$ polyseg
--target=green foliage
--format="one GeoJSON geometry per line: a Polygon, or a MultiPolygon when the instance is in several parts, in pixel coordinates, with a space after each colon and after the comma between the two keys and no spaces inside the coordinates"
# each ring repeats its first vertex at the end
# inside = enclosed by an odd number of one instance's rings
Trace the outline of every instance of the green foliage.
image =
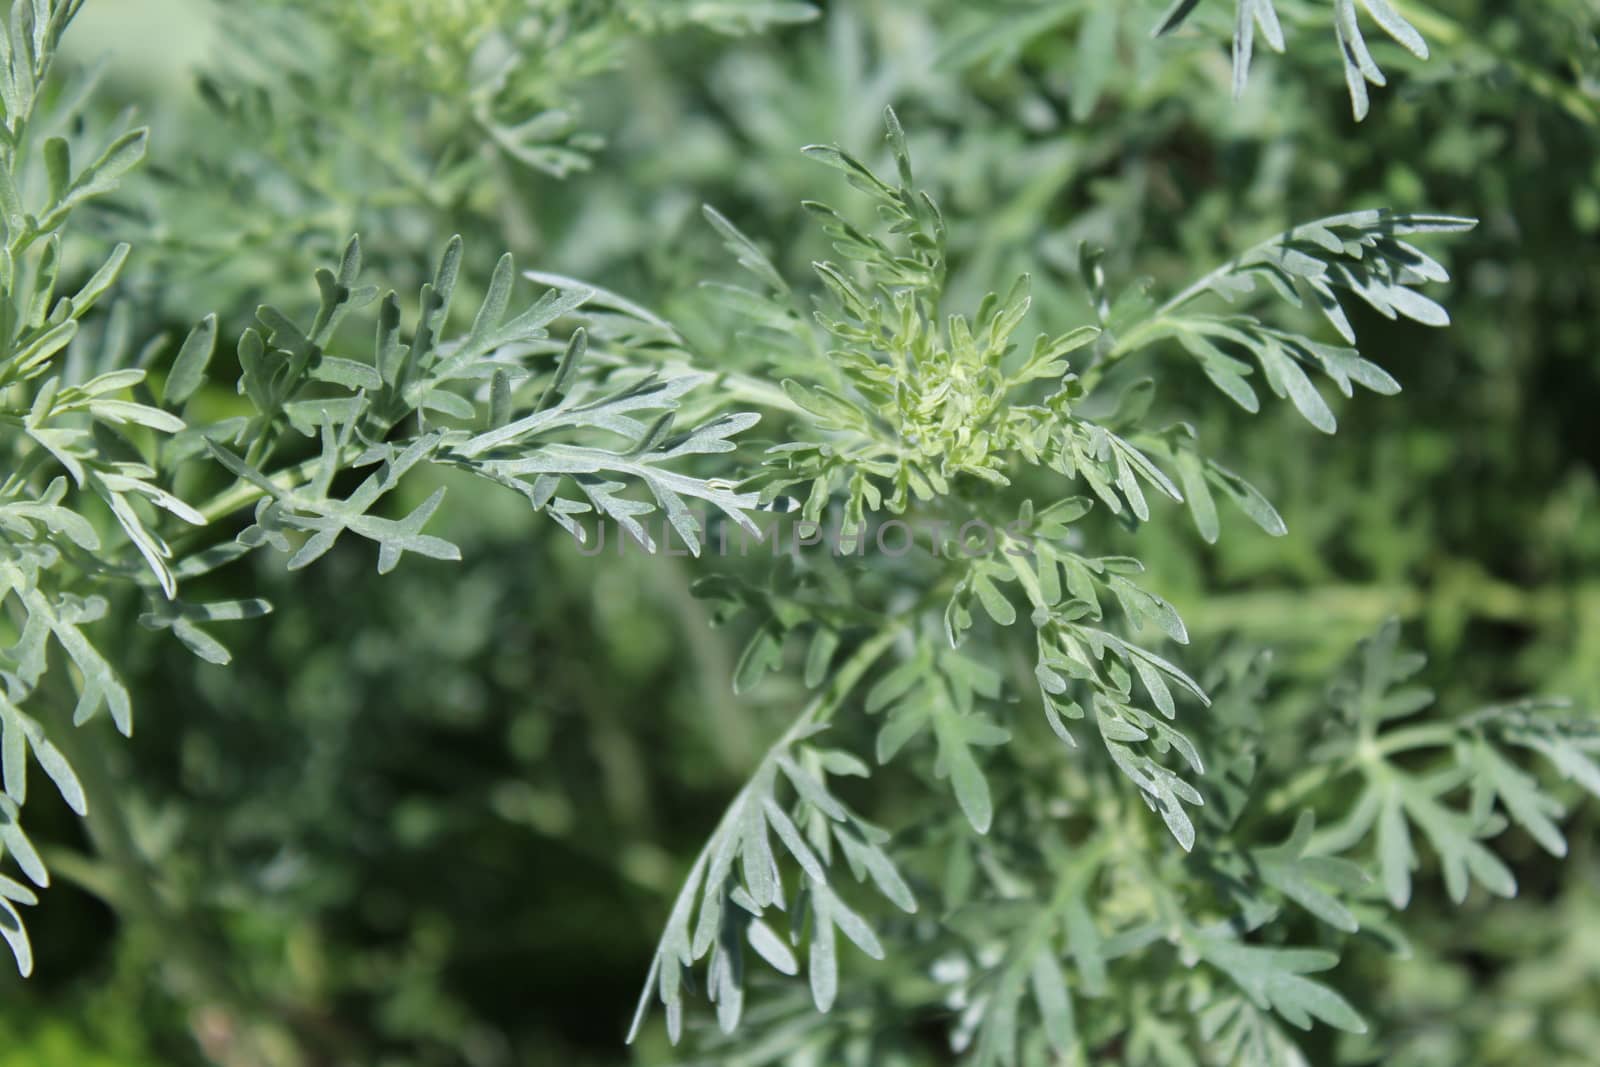
{"type": "Polygon", "coordinates": [[[1419,862],[1410,830],[1415,825],[1437,853],[1450,897],[1458,904],[1466,898],[1470,878],[1500,896],[1515,896],[1515,877],[1480,840],[1515,822],[1554,857],[1566,856],[1567,843],[1553,820],[1564,815],[1563,805],[1515,762],[1515,749],[1537,752],[1563,777],[1600,796],[1600,769],[1589,754],[1600,749],[1592,722],[1555,716],[1566,706],[1535,703],[1484,709],[1450,723],[1392,728],[1387,724],[1416,715],[1431,703],[1434,695],[1425,688],[1401,685],[1422,667],[1421,657],[1398,652],[1396,627],[1389,625],[1367,643],[1359,659],[1359,673],[1336,688],[1332,696],[1348,730],[1334,731],[1318,748],[1319,757],[1331,765],[1325,773],[1330,782],[1354,770],[1364,783],[1348,815],[1326,833],[1322,848],[1342,852],[1375,833],[1376,868],[1390,905],[1403,910],[1412,896],[1412,872],[1419,862]],[[1442,798],[1470,785],[1468,810],[1451,809],[1442,798]],[[1448,749],[1448,759],[1426,759],[1429,749],[1448,749]]]}
{"type": "MultiPolygon", "coordinates": [[[[1401,810],[1421,826],[1439,853],[1451,898],[1464,899],[1467,870],[1500,894],[1515,892],[1506,867],[1475,839],[1498,827],[1492,809],[1497,790],[1536,834],[1554,831],[1545,814],[1559,810],[1515,764],[1470,763],[1465,774],[1430,773],[1413,785],[1386,770],[1335,828],[1314,839],[1315,808],[1303,807],[1286,843],[1268,846],[1272,818],[1239,825],[1239,810],[1274,787],[1272,775],[1252,767],[1222,805],[1209,782],[1220,768],[1250,767],[1250,746],[1210,721],[1179,729],[1174,690],[1207,706],[1207,689],[1135,635],[1145,630],[1187,644],[1187,629],[1170,603],[1132,582],[1138,560],[1084,555],[1094,503],[1132,526],[1154,521],[1145,486],[1181,502],[1185,494],[1138,445],[1164,439],[1198,496],[1209,472],[1189,429],[1164,435],[1147,426],[1155,385],[1149,378],[1113,384],[1125,360],[1167,339],[1178,339],[1226,397],[1253,414],[1260,401],[1246,378],[1257,371],[1315,427],[1332,434],[1335,417],[1301,366],[1327,374],[1347,397],[1356,381],[1384,395],[1399,391],[1393,378],[1357,353],[1246,314],[1206,317],[1189,308],[1201,296],[1250,297],[1259,278],[1295,307],[1314,306],[1348,344],[1356,339],[1335,288],[1358,295],[1382,315],[1442,327],[1448,316],[1414,287],[1449,276],[1404,236],[1470,229],[1471,220],[1369,211],[1298,227],[1256,246],[1157,307],[1140,286],[1113,299],[1090,252],[1083,267],[1101,326],[1040,339],[1023,355],[1010,340],[1030,307],[1025,277],[973,315],[943,317],[947,228],[933,199],[916,188],[904,132],[891,110],[887,134],[897,180],[886,180],[840,148],[807,149],[873,200],[884,234],[863,231],[830,207],[807,204],[847,266],[818,262],[820,336],[794,311],[796,292],[750,239],[715,211],[708,218],[762,289],[718,289],[734,310],[763,327],[762,373],[810,373],[782,381],[803,439],[771,448],[763,499],[805,486],[802,520],[815,524],[841,500],[847,529],[862,532],[877,511],[916,516],[956,535],[937,542],[898,578],[904,605],[888,612],[860,653],[874,660],[904,625],[897,661],[864,693],[863,710],[884,716],[874,748],[883,766],[924,733],[933,739],[932,777],[947,779],[964,823],[945,833],[996,837],[996,850],[1011,848],[980,753],[1014,739],[993,711],[1017,701],[994,664],[1011,660],[1010,634],[1021,617],[1007,587],[1021,594],[1038,659],[1032,672],[1051,732],[1075,749],[1067,722],[1092,718],[1104,756],[1080,752],[1074,770],[1099,782],[1098,814],[1086,827],[1031,831],[1026,848],[1061,858],[1090,852],[1088,871],[1035,862],[944,882],[952,933],[901,932],[920,951],[939,953],[956,930],[997,948],[964,967],[956,1045],[979,1063],[1018,1063],[1024,1000],[1039,1013],[1046,1042],[1065,1057],[1094,1046],[1076,1031],[1073,991],[1049,949],[1070,901],[1078,932],[1074,954],[1100,996],[1114,971],[1124,1003],[1169,997],[1186,969],[1200,967],[1189,1006],[1202,1039],[1213,1040],[1229,1013],[1225,990],[1303,1030],[1314,1021],[1360,1034],[1367,1026],[1347,999],[1309,975],[1336,967],[1339,952],[1240,940],[1269,930],[1288,900],[1347,936],[1362,928],[1353,909],[1369,882],[1361,867],[1332,855],[1352,848],[1378,818],[1378,873],[1392,907],[1405,907],[1414,858],[1401,810]],[[1107,854],[1134,811],[1111,800],[1124,778],[1182,846],[1178,856],[1107,854]],[[1149,910],[1069,895],[1117,877],[1143,883],[1149,910]],[[1474,777],[1482,784],[1471,815],[1447,811],[1436,799],[1474,777]],[[1050,493],[1051,477],[1083,482],[1096,498],[1050,495],[1036,514],[1033,493],[1050,493]],[[998,918],[967,925],[953,917],[990,906],[1018,916],[1016,929],[998,918]],[[1020,518],[999,536],[982,519],[1009,503],[1020,518]],[[1158,951],[1182,966],[1151,965],[1158,951]],[[975,625],[974,602],[993,625],[975,625]],[[986,546],[964,535],[981,527],[986,546]]],[[[683,987],[677,971],[717,946],[707,982],[725,1032],[739,1020],[742,967],[727,958],[757,927],[762,945],[776,937],[761,919],[782,897],[764,820],[788,843],[792,824],[775,790],[794,735],[786,733],[736,799],[680,895],[652,973],[674,1041],[682,1031],[683,987]],[[703,878],[742,909],[702,901],[691,941],[692,907],[703,878]]],[[[814,1000],[824,1011],[836,1000],[831,934],[795,902],[788,941],[811,941],[814,1000]]],[[[1213,474],[1270,533],[1284,532],[1270,505],[1235,476],[1213,474]]],[[[810,892],[838,900],[815,856],[789,844],[810,892]]],[[[1294,1049],[1272,1024],[1241,1015],[1261,1031],[1222,1039],[1237,1045],[1294,1049]]],[[[749,656],[777,665],[786,628],[758,630],[749,656]]],[[[1317,787],[1342,775],[1336,747],[1315,751],[1317,787]]],[[[876,957],[881,940],[851,911],[850,938],[876,957]]],[[[1359,691],[1378,703],[1389,677],[1380,663],[1359,691]]],[[[1210,501],[1190,509],[1208,541],[1218,534],[1210,501]]],[[[760,953],[783,974],[799,967],[788,948],[760,953]]],[[[798,783],[797,815],[827,798],[798,783]]],[[[853,688],[859,658],[834,677],[853,688]]],[[[820,706],[814,703],[794,729],[809,730],[820,706]]],[[[1392,628],[1373,647],[1393,649],[1392,628]]],[[[840,589],[859,603],[860,584],[840,589]]]]}
{"type": "Polygon", "coordinates": [[[197,7],[165,30],[206,35],[198,77],[119,62],[85,72],[73,52],[116,44],[116,5],[14,0],[0,35],[0,283],[0,850],[0,929],[28,982],[6,980],[0,1035],[28,1063],[92,1058],[241,1067],[639,1062],[806,1066],[1588,1063],[1597,1042],[1593,819],[1600,778],[1593,330],[1586,315],[1600,217],[1596,14],[1588,0],[1510,8],[1473,0],[888,2],[382,0],[365,6],[288,0],[197,7]]]}
{"type": "MultiPolygon", "coordinates": [[[[72,295],[56,295],[62,264],[64,232],[74,207],[111,191],[145,153],[146,131],[138,129],[114,137],[90,154],[94,162],[75,167],[72,142],[62,136],[41,137],[38,107],[63,30],[79,4],[14,3],[8,30],[0,36],[0,95],[7,119],[0,143],[0,200],[5,246],[0,258],[0,387],[4,387],[6,478],[0,494],[0,597],[14,636],[0,659],[4,760],[3,847],[35,886],[49,885],[46,867],[17,820],[26,795],[29,752],[71,807],[82,815],[87,806],[78,776],[39,720],[23,709],[45,684],[52,658],[66,656],[79,679],[72,707],[73,724],[81,724],[105,708],[123,733],[131,732],[130,698],[114,669],[82,628],[107,613],[104,586],[137,585],[139,558],[169,596],[173,587],[166,547],[149,528],[156,508],[198,525],[205,519],[158,484],[141,443],[183,430],[182,420],[132,397],[146,376],[143,368],[95,368],[79,337],[81,324],[115,280],[129,253],[121,244],[72,295]],[[45,187],[38,191],[32,160],[43,158],[45,187]],[[87,515],[112,519],[114,535],[87,515]]],[[[33,969],[33,952],[14,904],[36,904],[32,891],[8,878],[0,886],[0,925],[24,975],[33,969]]]]}
{"type": "MultiPolygon", "coordinates": [[[[30,708],[52,706],[80,727],[104,707],[121,733],[132,733],[132,701],[113,654],[86,627],[108,616],[111,591],[141,603],[140,624],[169,632],[203,661],[226,666],[233,655],[204,625],[262,617],[272,606],[259,597],[200,602],[180,598],[179,589],[267,544],[287,554],[293,571],[325,555],[347,531],[377,544],[379,573],[392,571],[406,553],[442,560],[460,559],[457,545],[422,530],[446,494],[442,486],[398,519],[374,512],[410,473],[431,467],[459,470],[518,493],[582,540],[577,516],[594,511],[654,547],[639,518],[659,508],[697,552],[699,523],[687,502],[707,502],[752,533],[754,496],[674,469],[688,457],[731,451],[730,437],[753,424],[757,416],[733,412],[674,433],[679,401],[705,378],[669,364],[639,374],[607,352],[592,352],[582,325],[565,341],[551,340],[548,326],[580,309],[594,294],[584,287],[557,288],[508,318],[515,273],[509,254],[500,259],[468,332],[452,336],[446,324],[464,250],[453,238],[421,293],[416,328],[405,332],[396,294],[360,284],[361,244],[352,237],[337,268],[316,272],[320,303],[308,326],[267,305],[238,339],[238,391],[248,410],[214,420],[195,415],[193,400],[215,355],[218,319],[209,315],[191,330],[168,367],[160,405],[146,380],[162,353],[159,339],[141,350],[130,367],[115,318],[86,347],[79,326],[113,285],[130,252],[124,243],[70,296],[56,296],[65,224],[81,202],[110,192],[145,153],[146,129],[117,135],[82,169],[73,167],[71,142],[54,136],[35,146],[35,110],[62,31],[79,5],[17,4],[5,37],[7,139],[3,149],[5,340],[0,385],[5,391],[7,478],[0,492],[0,587],[15,636],[3,658],[4,848],[35,886],[50,884],[44,861],[19,825],[29,752],[78,815],[88,814],[87,795],[71,763],[30,708]],[[366,359],[344,357],[338,329],[349,313],[379,302],[374,342],[366,359]],[[166,519],[201,528],[228,519],[254,502],[254,520],[229,541],[174,536],[166,519]],[[204,480],[213,461],[226,476],[216,494],[197,509],[172,490],[204,480]],[[24,199],[25,163],[36,152],[45,160],[45,196],[37,206],[24,199]],[[346,497],[334,494],[340,475],[370,469],[346,497]],[[649,489],[650,502],[623,495],[638,484],[649,489]]],[[[3,929],[24,975],[32,969],[32,952],[14,903],[36,904],[32,891],[8,878],[0,886],[3,929]]],[[[626,314],[611,313],[594,325],[605,340],[630,337],[626,314]]]]}
{"type": "Polygon", "coordinates": [[[708,953],[707,989],[718,1005],[718,1022],[726,1033],[737,1025],[743,1009],[744,943],[780,973],[794,975],[800,967],[792,951],[762,917],[771,909],[792,911],[794,928],[809,927],[808,973],[812,995],[819,1011],[828,1011],[838,994],[837,932],[841,932],[867,955],[882,959],[883,951],[869,925],[836,894],[829,881],[833,852],[840,851],[858,880],[869,878],[884,897],[909,913],[917,909],[910,890],[881,846],[889,836],[848,810],[826,786],[827,775],[867,775],[867,767],[849,753],[805,744],[888,641],[869,642],[839,673],[831,693],[819,697],[786,735],[771,747],[757,771],[730,807],[689,874],[664,932],[633,1027],[636,1036],[655,985],[666,1008],[669,1032],[676,1041],[682,1029],[684,971],[708,953]],[[770,839],[775,834],[803,877],[790,905],[770,839]],[[785,805],[775,797],[781,780],[794,795],[785,805]]]}

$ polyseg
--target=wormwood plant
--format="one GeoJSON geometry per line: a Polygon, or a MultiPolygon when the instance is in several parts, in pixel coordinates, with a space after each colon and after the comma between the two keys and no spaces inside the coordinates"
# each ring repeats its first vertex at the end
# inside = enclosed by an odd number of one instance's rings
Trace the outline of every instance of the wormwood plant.
{"type": "MultiPolygon", "coordinates": [[[[49,885],[47,867],[20,825],[30,753],[76,813],[119,802],[80,781],[71,751],[96,764],[93,742],[64,737],[105,710],[121,734],[132,733],[133,711],[104,619],[168,632],[204,661],[227,665],[232,655],[208,627],[263,616],[271,607],[263,598],[212,600],[185,596],[189,585],[265,546],[287,553],[290,571],[313,564],[348,533],[376,544],[379,573],[393,570],[405,554],[458,560],[458,546],[423,529],[446,495],[442,485],[398,516],[384,515],[408,475],[428,469],[462,474],[519,492],[533,509],[582,536],[574,516],[592,511],[649,540],[637,516],[661,508],[680,537],[698,546],[691,502],[710,506],[749,530],[756,496],[682,470],[691,458],[730,450],[728,438],[755,423],[755,414],[726,413],[679,430],[673,420],[685,394],[706,379],[676,360],[653,317],[629,307],[600,309],[564,340],[550,337],[549,326],[591,300],[593,290],[566,284],[513,311],[516,272],[509,254],[498,261],[468,330],[457,334],[445,325],[465,252],[459,237],[448,244],[409,317],[394,292],[361,282],[361,243],[352,237],[338,266],[317,271],[318,310],[308,323],[265,305],[237,341],[236,400],[213,409],[196,400],[213,369],[220,327],[206,316],[175,349],[157,338],[135,351],[119,314],[94,315],[131,253],[122,243],[74,290],[67,227],[75,208],[110,191],[145,155],[146,130],[80,133],[83,92],[59,94],[47,80],[60,37],[81,1],[16,0],[0,41],[0,95],[7,123],[0,151],[0,207],[6,242],[0,265],[0,366],[5,474],[0,490],[0,589],[9,637],[0,656],[4,797],[0,799],[0,845],[32,884],[49,885]],[[650,347],[656,361],[645,368],[617,353],[632,345],[650,347]],[[351,315],[372,307],[361,332],[339,330],[351,315]],[[647,500],[624,495],[642,486],[647,500]]],[[[15,905],[37,902],[27,886],[0,875],[0,926],[25,974],[33,966],[31,949],[15,905]]]]}
{"type": "MultiPolygon", "coordinates": [[[[1383,626],[1335,673],[1316,658],[1377,603],[1440,618],[1426,571],[1462,551],[1390,512],[1421,494],[1402,463],[1343,493],[1338,484],[1461,430],[1512,491],[1451,512],[1452,525],[1540,523],[1560,565],[1585,560],[1582,480],[1533,508],[1529,472],[1565,469],[1564,424],[1532,398],[1547,466],[1519,467],[1517,404],[1495,398],[1452,420],[1450,374],[1420,382],[1402,430],[1344,404],[1358,388],[1389,396],[1413,373],[1371,343],[1449,324],[1436,297],[1448,251],[1486,299],[1455,374],[1484,392],[1524,385],[1507,349],[1577,350],[1578,269],[1525,274],[1528,188],[1590,164],[1537,153],[1594,116],[1588,51],[1565,43],[1590,0],[1557,0],[1471,29],[1414,0],[831,2],[822,10],[781,0],[277,0],[222,6],[225,46],[159,165],[136,171],[150,137],[95,105],[94,83],[50,69],[78,0],[12,0],[0,32],[0,226],[0,772],[0,926],[25,973],[33,962],[20,911],[54,875],[100,894],[117,912],[116,955],[87,965],[183,1010],[164,1025],[216,1063],[588,1061],[542,1042],[566,1004],[613,1004],[587,981],[638,946],[615,911],[677,884],[661,840],[699,826],[698,799],[729,801],[672,899],[632,1027],[638,1057],[739,1065],[1445,1063],[1565,1019],[1540,1047],[1585,1050],[1583,981],[1588,900],[1542,898],[1589,871],[1566,810],[1580,792],[1600,793],[1594,721],[1552,699],[1461,704],[1474,665],[1436,702],[1396,624],[1383,626]],[[810,177],[762,152],[823,129],[852,144],[888,100],[906,105],[912,142],[889,111],[886,167],[833,146],[807,149],[855,191],[792,234],[786,204],[810,177]],[[607,523],[652,549],[663,535],[706,556],[706,518],[769,543],[716,561],[578,561],[565,541],[607,523]],[[32,761],[85,823],[92,857],[34,844],[21,827],[32,761]],[[1335,192],[1340,202],[1481,203],[1486,235],[1454,216],[1363,210],[1276,230],[1335,192]],[[1360,118],[1371,86],[1402,72],[1409,82],[1381,129],[1318,125],[1342,79],[1360,118]],[[721,242],[746,275],[692,289],[698,249],[721,242]],[[134,709],[160,730],[125,771],[104,722],[129,733],[134,709]],[[1555,962],[1481,968],[1480,954],[1537,937],[1555,962]],[[1367,566],[1416,596],[1327,587],[1367,566]],[[1282,432],[1295,418],[1341,439],[1333,453],[1282,432]],[[484,255],[500,246],[619,291],[484,255]],[[1220,638],[1243,622],[1292,656],[1220,638]],[[1577,863],[1551,879],[1529,855],[1565,856],[1571,834],[1577,863]],[[1508,26],[1537,38],[1538,66],[1513,53],[1508,26]],[[678,231],[707,187],[722,208],[678,231]],[[1437,978],[1484,969],[1456,999],[1437,978]],[[1134,280],[1147,261],[1173,283],[1134,280]]],[[[1521,588],[1514,560],[1485,607],[1497,623],[1556,630],[1593,595],[1521,588]]],[[[1541,636],[1494,691],[1518,692],[1568,647],[1541,636]]],[[[1571,241],[1559,211],[1543,220],[1547,248],[1571,241]]],[[[1586,234],[1597,209],[1580,189],[1569,213],[1586,234]]]]}
{"type": "Polygon", "coordinates": [[[1473,881],[1504,897],[1517,887],[1486,841],[1514,822],[1561,856],[1560,803],[1525,766],[1527,755],[1600,794],[1600,734],[1554,705],[1529,704],[1413,719],[1432,703],[1392,625],[1370,640],[1313,714],[1279,715],[1262,658],[1228,654],[1191,674],[1166,646],[1189,642],[1179,611],[1144,583],[1142,564],[1115,549],[1162,516],[1161,497],[1183,504],[1206,541],[1221,536],[1220,497],[1272,535],[1287,533],[1274,507],[1243,478],[1208,457],[1191,425],[1156,415],[1163,360],[1181,352],[1240,409],[1259,412],[1263,387],[1329,435],[1337,417],[1315,380],[1392,395],[1400,384],[1357,350],[1346,303],[1353,297],[1384,316],[1444,327],[1449,317],[1420,288],[1449,280],[1443,266],[1409,239],[1469,230],[1468,218],[1369,211],[1321,219],[1262,241],[1163,301],[1138,284],[1115,291],[1090,248],[1080,266],[1096,324],[1019,345],[1030,302],[1026,275],[967,314],[946,307],[946,226],[937,204],[916,185],[904,131],[888,111],[889,178],[835,146],[806,149],[872,202],[882,227],[869,233],[822,204],[806,203],[841,259],[815,264],[816,304],[720,213],[706,213],[753,282],[714,290],[744,321],[744,374],[779,377],[793,415],[753,481],[767,503],[793,498],[804,525],[841,512],[840,551],[798,555],[763,583],[711,578],[701,593],[753,626],[734,684],[748,690],[803,643],[804,683],[815,691],[736,797],[693,865],[667,920],[633,1027],[659,999],[673,1041],[683,1032],[688,987],[702,983],[725,1033],[742,1020],[751,955],[784,976],[805,970],[816,1019],[785,1000],[759,1014],[762,1036],[726,1047],[727,1062],[875,1062],[885,1020],[951,1013],[949,1043],[971,1063],[1087,1062],[1111,1046],[1138,1062],[1279,1064],[1303,1061],[1291,1028],[1367,1031],[1334,969],[1373,933],[1397,946],[1423,839],[1458,904],[1473,881]],[[906,764],[930,792],[926,811],[895,838],[866,817],[848,780],[883,775],[906,764]],[[887,515],[936,530],[932,543],[891,564],[850,546],[887,515]],[[911,983],[868,969],[854,983],[841,978],[840,935],[868,957],[908,957],[925,978],[911,983]],[[876,737],[864,752],[850,743],[867,721],[876,737]],[[1315,337],[1318,317],[1338,341],[1315,337]]]}

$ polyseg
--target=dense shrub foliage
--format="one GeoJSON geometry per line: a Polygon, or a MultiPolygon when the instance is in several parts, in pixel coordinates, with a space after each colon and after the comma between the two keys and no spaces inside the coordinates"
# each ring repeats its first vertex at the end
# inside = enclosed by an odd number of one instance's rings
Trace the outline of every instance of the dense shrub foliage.
{"type": "Polygon", "coordinates": [[[1509,6],[1481,0],[376,0],[372,3],[11,0],[0,36],[0,851],[0,930],[18,964],[0,999],[0,1065],[656,1064],[789,1065],[1586,1065],[1600,1046],[1600,867],[1594,814],[1600,793],[1600,360],[1600,9],[1587,0],[1509,6]]]}

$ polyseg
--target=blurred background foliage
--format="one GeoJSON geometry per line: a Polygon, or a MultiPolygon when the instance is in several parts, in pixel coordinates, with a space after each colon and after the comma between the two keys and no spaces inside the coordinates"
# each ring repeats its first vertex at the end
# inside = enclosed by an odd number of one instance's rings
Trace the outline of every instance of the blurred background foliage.
{"type": "MultiPolygon", "coordinates": [[[[1364,346],[1404,384],[1399,400],[1343,407],[1337,448],[1280,404],[1242,431],[1196,374],[1171,361],[1165,403],[1279,506],[1292,536],[1274,540],[1239,522],[1212,548],[1179,523],[1153,523],[1140,536],[1153,587],[1180,607],[1198,641],[1194,652],[1271,645],[1275,709],[1319,715],[1322,680],[1354,640],[1398,613],[1446,704],[1547,692],[1600,703],[1600,44],[1595,0],[1433,0],[1403,5],[1436,47],[1428,63],[1375,43],[1391,82],[1358,127],[1319,3],[1284,3],[1291,55],[1259,56],[1247,92],[1230,100],[1229,4],[1209,4],[1175,37],[1152,39],[1166,0],[829,0],[827,4],[554,0],[281,0],[90,2],[68,41],[76,65],[104,64],[98,99],[107,116],[131,107],[154,126],[150,165],[77,238],[134,241],[123,309],[134,335],[181,334],[208,309],[235,335],[259,303],[314,307],[310,275],[359,230],[374,275],[413,292],[449,234],[467,236],[461,306],[473,306],[497,255],[601,285],[669,317],[707,367],[751,365],[743,340],[700,284],[737,273],[699,208],[714,204],[795,275],[824,251],[798,204],[833,189],[798,148],[825,140],[875,153],[882,106],[894,104],[950,223],[956,300],[971,302],[1013,271],[1033,273],[1037,328],[1057,332],[1091,320],[1077,251],[1101,245],[1114,291],[1148,278],[1168,293],[1253,241],[1303,219],[1378,205],[1480,216],[1480,229],[1451,245],[1453,328],[1360,320],[1364,346]]],[[[263,564],[247,580],[283,609],[234,642],[235,664],[209,668],[143,630],[124,635],[143,720],[107,769],[138,802],[131,846],[85,859],[84,830],[65,808],[29,810],[63,880],[33,913],[37,976],[0,976],[0,1067],[670,1063],[665,1044],[621,1045],[628,1012],[681,869],[797,698],[791,681],[735,699],[728,684],[742,634],[712,630],[692,560],[587,558],[515,501],[461,486],[439,532],[463,546],[463,564],[412,561],[381,580],[358,549],[335,549],[310,579],[263,564]]],[[[1414,958],[1372,969],[1373,997],[1411,1065],[1586,1064],[1600,1042],[1600,857],[1591,808],[1562,867],[1525,850],[1519,901],[1458,913],[1414,902],[1414,958]]],[[[904,1063],[947,1063],[936,1035],[911,1022],[904,1063]]]]}

